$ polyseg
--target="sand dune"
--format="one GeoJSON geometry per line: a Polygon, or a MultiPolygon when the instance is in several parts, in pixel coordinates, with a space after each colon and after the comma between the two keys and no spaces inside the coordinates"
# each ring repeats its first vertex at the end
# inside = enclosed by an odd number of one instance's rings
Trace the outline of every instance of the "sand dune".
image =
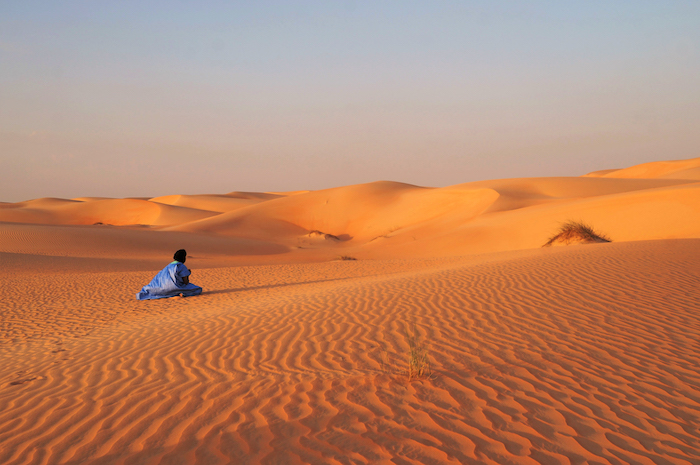
{"type": "Polygon", "coordinates": [[[305,239],[312,230],[342,238],[341,243],[324,245],[348,248],[349,253],[364,253],[366,257],[428,256],[491,252],[540,247],[559,223],[578,215],[593,221],[604,221],[605,214],[621,206],[630,218],[618,240],[639,240],[678,237],[700,237],[700,223],[686,219],[700,212],[700,208],[693,183],[684,180],[610,179],[582,178],[551,178],[547,179],[524,179],[480,182],[436,189],[384,182],[324,190],[258,204],[229,213],[169,228],[182,231],[262,238],[292,246],[318,246],[305,239]],[[643,209],[648,202],[651,209],[639,217],[640,221],[663,226],[663,231],[641,225],[634,218],[634,204],[643,209]],[[397,255],[391,250],[397,246],[418,249],[407,255],[397,255]],[[680,201],[670,200],[671,209],[664,208],[667,200],[678,194],[680,201]],[[688,191],[672,191],[676,186],[688,186],[688,191]],[[620,195],[623,200],[613,200],[614,195],[620,195]],[[481,237],[485,235],[490,236],[486,243],[481,237]],[[478,240],[465,239],[470,238],[478,234],[478,240]]]}
{"type": "MultiPolygon", "coordinates": [[[[699,159],[651,163],[574,178],[537,178],[482,181],[441,188],[428,188],[387,181],[321,190],[286,193],[261,193],[235,192],[219,195],[172,195],[148,199],[40,199],[0,206],[0,222],[51,225],[112,225],[186,232],[206,242],[212,235],[232,238],[262,240],[285,249],[302,261],[325,259],[340,253],[359,254],[364,258],[391,258],[444,256],[536,248],[544,243],[561,222],[579,220],[592,223],[618,241],[700,237],[697,180],[691,176],[700,166],[699,159]],[[335,237],[335,241],[318,241],[319,237],[335,237]]],[[[135,249],[152,249],[152,242],[143,234],[144,243],[133,237],[135,249]]]]}
{"type": "Polygon", "coordinates": [[[0,203],[0,261],[6,270],[0,297],[0,464],[178,464],[513,463],[700,464],[700,345],[700,179],[700,158],[595,172],[582,177],[487,180],[434,189],[386,181],[314,191],[188,195],[117,199],[87,197],[0,203]],[[139,302],[133,296],[181,247],[187,249],[193,282],[205,288],[203,296],[139,302]],[[614,240],[610,243],[541,248],[563,221],[582,220],[614,240]],[[432,376],[409,381],[406,372],[413,328],[432,365],[432,376]]]}
{"type": "Polygon", "coordinates": [[[642,164],[623,169],[607,170],[590,173],[586,176],[616,178],[658,178],[677,179],[700,180],[700,158],[693,158],[695,159],[654,162],[642,164]]]}
{"type": "Polygon", "coordinates": [[[101,224],[118,225],[167,225],[193,221],[218,214],[217,212],[166,205],[137,199],[99,199],[77,200],[53,199],[38,199],[14,204],[0,206],[0,221],[7,222],[21,223],[87,225],[101,224]]]}
{"type": "Polygon", "coordinates": [[[336,236],[345,241],[366,242],[397,228],[427,221],[448,214],[457,214],[462,221],[467,221],[484,211],[498,197],[495,192],[483,189],[466,189],[455,188],[431,189],[391,182],[376,182],[366,184],[316,191],[270,201],[223,215],[178,226],[172,229],[193,232],[213,232],[238,236],[253,235],[257,237],[293,240],[312,231],[318,231],[336,236]]]}
{"type": "Polygon", "coordinates": [[[569,220],[584,221],[594,226],[616,241],[627,241],[678,238],[700,238],[700,182],[653,189],[637,190],[617,194],[565,199],[542,199],[527,206],[484,214],[468,222],[445,221],[412,227],[393,233],[388,240],[363,246],[360,250],[366,250],[369,256],[375,255],[387,258],[406,256],[447,256],[457,254],[468,254],[537,248],[543,245],[561,224],[569,220]]]}
{"type": "Polygon", "coordinates": [[[206,210],[220,213],[232,211],[261,202],[285,196],[281,194],[249,193],[231,192],[233,193],[221,195],[172,195],[153,198],[150,201],[163,204],[190,208],[197,210],[206,210]]]}

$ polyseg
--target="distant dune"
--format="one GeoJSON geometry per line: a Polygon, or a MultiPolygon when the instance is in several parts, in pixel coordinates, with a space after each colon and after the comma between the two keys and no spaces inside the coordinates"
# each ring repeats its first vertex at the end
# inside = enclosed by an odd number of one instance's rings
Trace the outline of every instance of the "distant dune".
{"type": "Polygon", "coordinates": [[[654,162],[642,164],[623,169],[616,169],[599,171],[585,175],[593,177],[622,178],[650,178],[694,180],[700,180],[700,168],[697,157],[696,159],[654,162]]]}
{"type": "Polygon", "coordinates": [[[168,195],[147,199],[47,198],[0,204],[0,257],[5,271],[0,300],[0,464],[176,464],[513,463],[700,464],[700,191],[700,158],[603,170],[579,177],[500,179],[433,188],[386,181],[314,191],[185,195],[168,195]],[[186,248],[193,282],[205,288],[202,296],[141,302],[133,296],[181,248],[186,248]],[[569,220],[588,224],[605,239],[552,241],[561,247],[542,247],[569,220]],[[406,370],[414,342],[428,354],[432,374],[409,381],[406,370]]]}
{"type": "MultiPolygon", "coordinates": [[[[40,199],[12,204],[0,204],[0,222],[45,225],[88,225],[106,228],[121,227],[118,234],[136,250],[152,246],[150,238],[167,237],[134,234],[132,230],[177,231],[208,238],[212,236],[263,241],[277,245],[277,251],[294,256],[293,261],[318,260],[334,256],[340,250],[367,258],[399,258],[448,256],[535,248],[540,246],[561,223],[572,220],[589,222],[619,241],[700,237],[700,158],[688,160],[649,163],[629,168],[599,172],[576,178],[537,178],[482,181],[441,188],[428,188],[386,181],[314,191],[287,193],[233,193],[218,195],[169,195],[148,200],[88,198],[76,199],[40,199]],[[313,230],[340,238],[336,243],[311,241],[309,235],[313,230]]],[[[4,244],[1,251],[14,252],[13,245],[4,244]]],[[[222,256],[234,258],[228,249],[222,256]]],[[[64,251],[55,250],[55,255],[65,255],[64,251]]],[[[87,255],[94,255],[91,246],[87,255]]]]}

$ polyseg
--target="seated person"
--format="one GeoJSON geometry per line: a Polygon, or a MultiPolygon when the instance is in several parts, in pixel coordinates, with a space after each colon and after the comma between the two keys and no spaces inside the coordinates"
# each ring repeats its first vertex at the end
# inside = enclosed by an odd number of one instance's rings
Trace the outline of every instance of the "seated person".
{"type": "Polygon", "coordinates": [[[186,260],[186,250],[180,249],[174,255],[174,261],[168,265],[156,275],[150,283],[142,288],[142,290],[136,296],[138,300],[156,299],[176,296],[180,295],[183,297],[194,296],[202,293],[202,288],[193,284],[189,283],[189,276],[192,274],[184,264],[186,260]]]}

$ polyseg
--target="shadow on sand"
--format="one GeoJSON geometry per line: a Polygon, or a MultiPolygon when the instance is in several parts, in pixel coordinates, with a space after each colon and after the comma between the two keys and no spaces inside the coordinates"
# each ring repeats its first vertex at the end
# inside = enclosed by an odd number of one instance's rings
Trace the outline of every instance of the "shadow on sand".
{"type": "Polygon", "coordinates": [[[349,280],[354,278],[336,278],[330,279],[308,281],[289,283],[266,285],[250,287],[243,287],[208,291],[204,290],[201,296],[232,293],[267,289],[278,288],[320,283],[349,280]]]}

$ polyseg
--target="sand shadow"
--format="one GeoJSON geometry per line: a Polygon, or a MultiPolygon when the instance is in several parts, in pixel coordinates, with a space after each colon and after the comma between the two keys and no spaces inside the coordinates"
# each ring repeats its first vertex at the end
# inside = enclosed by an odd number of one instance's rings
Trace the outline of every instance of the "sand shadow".
{"type": "Polygon", "coordinates": [[[266,289],[278,288],[303,285],[339,281],[343,281],[352,279],[354,278],[335,278],[331,279],[317,280],[299,282],[267,285],[248,287],[244,287],[206,291],[206,290],[202,292],[201,296],[220,294],[224,294],[257,290],[266,289]]]}

